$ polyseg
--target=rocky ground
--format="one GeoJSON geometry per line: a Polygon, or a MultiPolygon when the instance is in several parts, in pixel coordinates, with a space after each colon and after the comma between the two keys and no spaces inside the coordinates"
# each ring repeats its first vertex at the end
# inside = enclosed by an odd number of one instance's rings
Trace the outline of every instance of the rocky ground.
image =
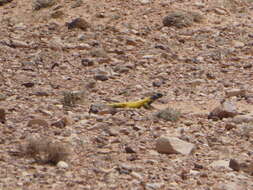
{"type": "Polygon", "coordinates": [[[97,190],[101,189],[158,190],[162,189],[171,190],[253,190],[253,24],[253,2],[249,0],[134,0],[0,0],[0,186],[0,190],[43,189],[74,189],[97,190]],[[155,92],[161,93],[165,96],[153,103],[154,109],[121,109],[115,114],[106,113],[98,114],[88,113],[91,104],[138,100],[155,92]],[[163,113],[163,117],[157,117],[158,113],[163,113]]]}

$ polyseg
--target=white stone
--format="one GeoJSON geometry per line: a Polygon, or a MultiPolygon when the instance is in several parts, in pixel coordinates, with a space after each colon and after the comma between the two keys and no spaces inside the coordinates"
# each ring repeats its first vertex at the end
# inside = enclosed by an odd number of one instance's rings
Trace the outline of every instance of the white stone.
{"type": "Polygon", "coordinates": [[[189,174],[190,172],[190,176],[191,175],[195,176],[200,175],[200,172],[195,170],[190,170],[189,174]]]}
{"type": "Polygon", "coordinates": [[[151,2],[151,0],[139,0],[141,4],[147,4],[151,2]]]}
{"type": "Polygon", "coordinates": [[[213,168],[219,169],[223,168],[226,169],[230,169],[229,166],[229,160],[218,160],[213,162],[209,165],[213,168]]]}
{"type": "Polygon", "coordinates": [[[63,169],[67,169],[69,167],[68,163],[64,162],[65,161],[60,161],[57,163],[57,167],[63,169]]]}
{"type": "Polygon", "coordinates": [[[191,154],[195,148],[195,145],[191,143],[189,143],[179,139],[179,138],[167,136],[161,136],[161,137],[157,139],[156,146],[156,150],[160,153],[164,153],[171,154],[178,153],[182,154],[187,155],[191,154]]]}

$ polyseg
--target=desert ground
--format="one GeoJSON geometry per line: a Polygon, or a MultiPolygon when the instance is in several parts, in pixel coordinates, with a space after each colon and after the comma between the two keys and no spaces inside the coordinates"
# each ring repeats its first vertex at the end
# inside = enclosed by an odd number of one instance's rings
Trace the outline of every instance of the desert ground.
{"type": "Polygon", "coordinates": [[[0,190],[129,190],[253,190],[253,0],[0,0],[0,186],[0,190]],[[162,93],[162,97],[154,101],[150,109],[141,108],[113,108],[114,112],[108,107],[109,103],[138,101],[157,93],[162,93]],[[91,105],[99,105],[96,111],[91,111],[91,105]]]}

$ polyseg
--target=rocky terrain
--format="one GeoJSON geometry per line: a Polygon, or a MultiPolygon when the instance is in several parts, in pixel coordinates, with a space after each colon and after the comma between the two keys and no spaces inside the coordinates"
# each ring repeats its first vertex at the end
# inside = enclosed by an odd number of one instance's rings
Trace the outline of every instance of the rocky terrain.
{"type": "Polygon", "coordinates": [[[85,190],[161,190],[253,190],[253,0],[83,0],[0,0],[0,185],[0,190],[70,189],[85,190]],[[152,109],[131,109],[119,108],[114,113],[100,110],[96,113],[89,112],[91,105],[104,104],[115,102],[137,101],[154,93],[162,93],[163,97],[155,101],[152,109]]]}

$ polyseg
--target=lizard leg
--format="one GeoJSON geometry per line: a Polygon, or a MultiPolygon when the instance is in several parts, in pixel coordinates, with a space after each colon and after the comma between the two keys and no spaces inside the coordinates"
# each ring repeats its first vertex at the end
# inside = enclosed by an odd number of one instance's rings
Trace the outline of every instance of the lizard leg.
{"type": "Polygon", "coordinates": [[[153,109],[154,107],[149,103],[147,103],[142,106],[146,109],[153,109]]]}

